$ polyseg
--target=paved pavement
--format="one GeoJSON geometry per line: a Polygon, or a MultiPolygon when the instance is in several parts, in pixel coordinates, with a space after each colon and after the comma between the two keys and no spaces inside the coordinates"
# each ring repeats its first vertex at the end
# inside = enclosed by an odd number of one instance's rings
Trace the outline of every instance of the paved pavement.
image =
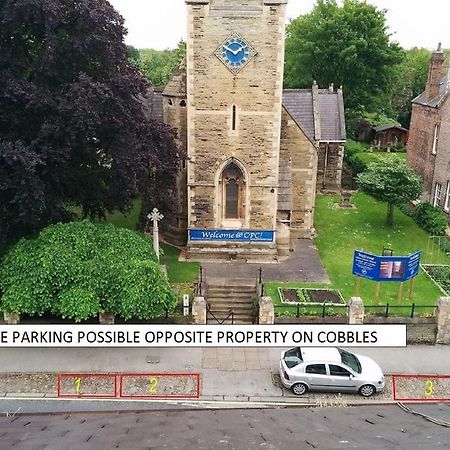
{"type": "Polygon", "coordinates": [[[317,250],[312,240],[304,239],[298,239],[293,242],[294,251],[280,262],[276,263],[249,263],[234,261],[206,262],[202,264],[206,278],[249,279],[257,279],[259,268],[262,267],[264,281],[276,281],[287,282],[291,281],[304,282],[331,283],[322,264],[317,250]]]}
{"type": "MultiPolygon", "coordinates": [[[[44,348],[40,349],[16,348],[0,348],[0,373],[111,372],[119,373],[134,372],[156,373],[181,372],[200,372],[202,381],[201,398],[205,399],[254,400],[276,401],[285,400],[285,394],[273,382],[272,375],[277,373],[281,348],[150,348],[146,349],[136,348],[123,349],[99,348],[68,348],[62,349],[44,348]]],[[[418,345],[405,348],[365,348],[352,350],[374,358],[380,365],[386,374],[435,375],[450,375],[450,346],[426,346],[418,345]]],[[[0,385],[0,396],[3,391],[0,385]]]]}

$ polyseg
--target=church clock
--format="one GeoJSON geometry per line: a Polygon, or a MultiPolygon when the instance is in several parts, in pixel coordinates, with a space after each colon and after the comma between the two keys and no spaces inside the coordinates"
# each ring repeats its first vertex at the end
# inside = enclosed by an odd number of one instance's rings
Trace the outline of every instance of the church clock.
{"type": "Polygon", "coordinates": [[[238,73],[257,53],[247,40],[238,33],[234,32],[221,44],[215,52],[215,54],[226,66],[232,73],[238,73]]]}

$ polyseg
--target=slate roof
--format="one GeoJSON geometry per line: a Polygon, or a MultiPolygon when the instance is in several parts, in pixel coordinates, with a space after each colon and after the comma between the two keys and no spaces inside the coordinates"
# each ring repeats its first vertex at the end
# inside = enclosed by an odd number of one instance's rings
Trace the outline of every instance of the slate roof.
{"type": "Polygon", "coordinates": [[[444,98],[447,93],[448,76],[441,78],[440,84],[439,95],[432,99],[428,100],[427,98],[426,91],[422,92],[419,96],[412,100],[412,103],[414,103],[426,106],[433,107],[437,107],[441,102],[444,98]]]}
{"type": "Polygon", "coordinates": [[[383,124],[385,125],[380,125],[376,127],[373,127],[373,128],[376,132],[380,132],[385,131],[389,129],[397,129],[403,131],[408,131],[407,129],[398,125],[392,124],[383,124]]]}
{"type": "Polygon", "coordinates": [[[187,94],[186,69],[186,58],[183,58],[177,70],[168,83],[165,88],[163,92],[163,96],[183,97],[185,98],[187,94]]]}
{"type": "Polygon", "coordinates": [[[292,117],[312,141],[346,141],[343,97],[342,96],[342,91],[332,91],[328,89],[317,89],[317,103],[314,102],[313,89],[287,89],[283,91],[283,97],[282,101],[283,105],[292,117]],[[316,104],[316,112],[314,109],[314,104],[316,104]],[[319,121],[318,125],[314,121],[319,121]]]}
{"type": "Polygon", "coordinates": [[[278,211],[292,211],[293,207],[292,196],[292,177],[291,166],[289,162],[280,159],[279,164],[279,178],[278,201],[278,211]]]}

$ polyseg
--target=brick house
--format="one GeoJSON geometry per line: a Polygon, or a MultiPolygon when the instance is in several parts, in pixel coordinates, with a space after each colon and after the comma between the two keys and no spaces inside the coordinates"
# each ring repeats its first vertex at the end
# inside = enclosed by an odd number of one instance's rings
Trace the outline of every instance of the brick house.
{"type": "Polygon", "coordinates": [[[422,176],[424,184],[424,192],[421,199],[439,207],[448,214],[450,210],[450,102],[449,98],[450,88],[450,74],[442,77],[444,66],[445,56],[439,43],[438,49],[432,53],[427,84],[424,92],[413,100],[410,130],[407,148],[407,164],[422,176]]]}
{"type": "Polygon", "coordinates": [[[210,258],[275,259],[288,253],[292,246],[292,239],[312,237],[316,189],[338,191],[340,187],[345,133],[344,109],[342,91],[332,88],[320,89],[315,83],[311,89],[282,90],[283,79],[286,0],[187,0],[187,56],[162,93],[153,92],[153,119],[163,121],[177,130],[178,144],[187,151],[188,158],[178,177],[178,214],[176,223],[164,229],[166,239],[186,246],[187,256],[191,258],[210,258]]]}

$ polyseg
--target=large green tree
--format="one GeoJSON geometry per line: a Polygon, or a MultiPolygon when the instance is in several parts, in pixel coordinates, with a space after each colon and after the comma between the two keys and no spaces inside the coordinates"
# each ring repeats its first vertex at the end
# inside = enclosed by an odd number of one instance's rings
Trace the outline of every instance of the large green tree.
{"type": "Polygon", "coordinates": [[[106,0],[0,0],[0,245],[37,231],[49,223],[68,218],[73,207],[94,218],[115,209],[125,210],[141,184],[151,181],[155,187],[145,190],[153,195],[152,202],[169,216],[177,169],[180,158],[170,128],[146,118],[141,102],[148,94],[149,84],[128,58],[129,54],[123,40],[125,32],[122,18],[106,0]]]}
{"type": "Polygon", "coordinates": [[[396,118],[403,126],[408,128],[410,122],[412,105],[411,101],[423,91],[427,80],[430,58],[431,54],[429,50],[421,48],[414,48],[409,50],[405,51],[403,60],[393,68],[393,81],[390,91],[390,110],[387,111],[389,115],[396,118]]]}
{"type": "Polygon", "coordinates": [[[423,190],[423,186],[420,176],[407,166],[403,160],[395,155],[392,156],[369,163],[366,170],[357,176],[357,182],[360,190],[372,196],[376,199],[387,204],[387,213],[386,224],[392,226],[393,222],[394,206],[401,206],[410,201],[415,200],[419,197],[423,190]]]}
{"type": "Polygon", "coordinates": [[[392,81],[392,66],[401,60],[402,51],[397,44],[391,43],[387,29],[385,11],[366,3],[355,0],[345,0],[340,7],[336,0],[319,0],[312,11],[292,21],[288,26],[287,31],[285,65],[285,86],[291,88],[309,88],[315,79],[320,86],[327,86],[331,83],[343,86],[345,103],[349,112],[370,111],[381,110],[386,102],[386,94],[392,81]]]}
{"type": "Polygon", "coordinates": [[[177,69],[186,52],[186,44],[184,41],[180,41],[175,49],[158,50],[150,49],[146,49],[140,50],[140,62],[139,67],[141,71],[154,87],[163,89],[177,69]]]}

